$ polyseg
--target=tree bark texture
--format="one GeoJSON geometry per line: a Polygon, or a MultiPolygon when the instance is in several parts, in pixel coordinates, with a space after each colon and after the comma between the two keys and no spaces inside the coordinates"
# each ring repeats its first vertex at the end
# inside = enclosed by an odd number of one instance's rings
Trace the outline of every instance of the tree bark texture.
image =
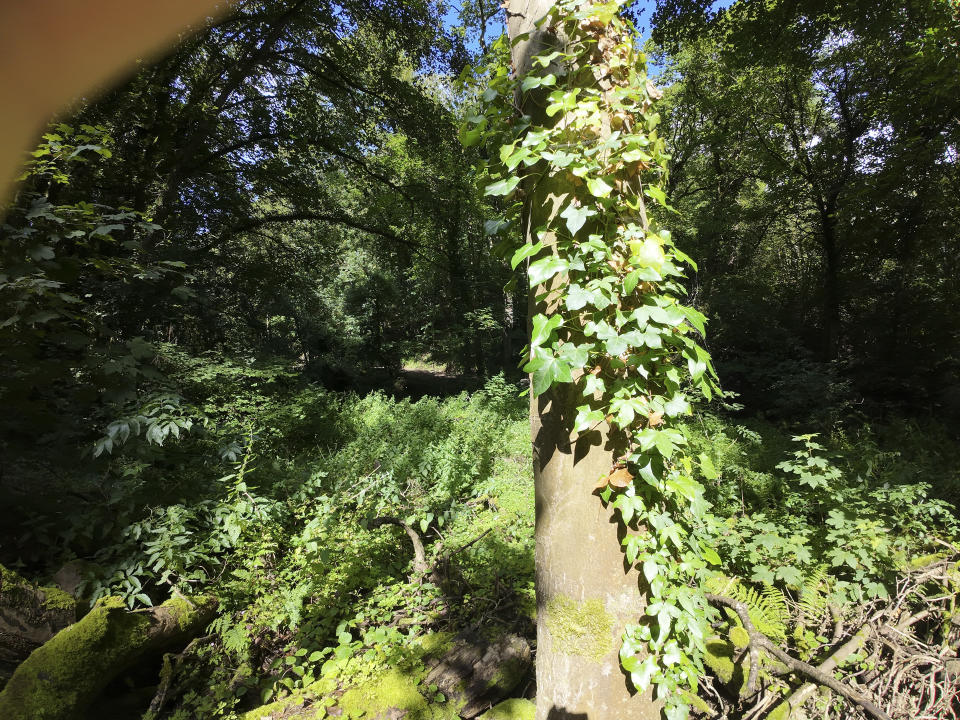
{"type": "MultiPolygon", "coordinates": [[[[637,622],[643,611],[644,597],[640,591],[638,573],[626,564],[621,547],[620,527],[616,517],[593,492],[597,480],[611,471],[617,451],[615,440],[606,425],[578,439],[573,434],[573,421],[580,398],[573,386],[563,384],[532,400],[530,408],[536,498],[536,584],[538,619],[536,665],[537,691],[536,720],[653,720],[659,717],[659,707],[648,695],[636,695],[619,665],[619,649],[625,624],[637,622]]],[[[554,4],[548,0],[511,0],[506,9],[510,41],[529,31],[529,38],[515,43],[512,53],[514,71],[521,75],[529,69],[532,57],[549,45],[559,45],[564,41],[550,34],[548,27],[536,28],[534,22],[545,15],[554,4]]],[[[531,243],[533,231],[559,212],[569,190],[561,179],[538,176],[525,179],[524,232],[531,243]]],[[[560,300],[556,285],[531,290],[529,318],[539,313],[550,313],[560,300]]],[[[546,124],[544,98],[532,92],[524,97],[524,110],[539,124],[546,124]]]]}

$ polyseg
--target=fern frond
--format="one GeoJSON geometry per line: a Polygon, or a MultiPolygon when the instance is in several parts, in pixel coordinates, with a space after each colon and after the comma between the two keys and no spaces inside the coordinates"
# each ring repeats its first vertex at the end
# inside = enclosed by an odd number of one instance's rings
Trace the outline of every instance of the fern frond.
{"type": "Polygon", "coordinates": [[[825,567],[821,566],[812,571],[805,579],[801,588],[798,605],[803,624],[808,627],[818,627],[825,614],[829,613],[830,587],[831,578],[825,567]]]}
{"type": "MultiPolygon", "coordinates": [[[[775,641],[785,641],[790,615],[787,600],[782,591],[772,586],[764,584],[761,590],[746,584],[741,579],[718,575],[707,580],[706,585],[708,590],[713,593],[733,598],[742,602],[747,606],[750,618],[757,630],[775,641]]],[[[732,621],[739,623],[739,619],[733,614],[732,621]]]]}

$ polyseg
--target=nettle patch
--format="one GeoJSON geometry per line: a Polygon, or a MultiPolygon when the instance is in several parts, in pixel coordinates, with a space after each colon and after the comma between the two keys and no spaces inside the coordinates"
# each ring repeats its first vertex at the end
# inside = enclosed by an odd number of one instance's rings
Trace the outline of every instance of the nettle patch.
{"type": "Polygon", "coordinates": [[[653,685],[669,719],[688,715],[680,688],[696,689],[710,612],[699,584],[719,558],[709,545],[714,522],[700,484],[693,477],[696,466],[706,478],[717,477],[708,457],[692,458],[680,419],[690,414],[693,397],[710,398],[718,391],[710,358],[701,344],[706,318],[682,301],[684,268],[695,264],[675,246],[663,221],[672,212],[664,192],[667,156],[653,103],[662,95],[648,79],[634,28],[617,15],[623,2],[594,3],[571,0],[559,3],[537,24],[542,36],[556,41],[532,60],[531,71],[519,76],[508,71],[506,40],[499,40],[500,62],[490,68],[483,113],[470,117],[460,133],[465,145],[486,143],[496,160],[488,165],[485,195],[503,199],[504,217],[487,222],[488,232],[515,238],[526,200],[555,203],[549,217],[539,218],[535,207],[524,245],[505,240],[514,269],[527,260],[529,281],[544,312],[534,315],[526,370],[532,374],[532,392],[537,396],[559,386],[574,387],[581,397],[573,431],[587,434],[606,424],[624,449],[595,490],[604,503],[612,503],[626,529],[622,551],[640,570],[648,586],[647,614],[625,630],[620,661],[640,692],[653,685]]]}

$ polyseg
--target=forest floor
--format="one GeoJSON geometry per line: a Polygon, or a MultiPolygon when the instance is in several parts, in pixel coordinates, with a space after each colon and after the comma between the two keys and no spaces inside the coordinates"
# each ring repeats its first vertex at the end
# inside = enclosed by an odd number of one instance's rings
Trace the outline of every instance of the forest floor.
{"type": "MultiPolygon", "coordinates": [[[[431,668],[458,635],[527,658],[499,697],[528,700],[534,692],[528,654],[535,645],[534,500],[527,405],[521,386],[496,377],[486,382],[411,363],[379,392],[333,392],[307,382],[283,366],[181,360],[179,383],[207,424],[159,447],[138,436],[100,461],[100,474],[55,473],[42,464],[11,467],[5,484],[18,474],[20,517],[0,529],[1,561],[44,583],[67,560],[82,568],[81,605],[111,595],[136,608],[164,602],[172,592],[218,598],[219,614],[200,640],[175,659],[165,691],[154,665],[117,676],[106,692],[133,704],[100,716],[133,720],[153,702],[153,720],[344,716],[366,720],[403,705],[411,720],[457,716],[464,706],[449,702],[431,668]],[[41,502],[27,502],[26,488],[52,487],[41,502]]],[[[835,643],[830,638],[851,636],[864,612],[878,614],[898,592],[905,606],[917,603],[904,579],[939,562],[945,579],[923,580],[955,597],[960,581],[943,555],[956,532],[955,510],[935,498],[955,490],[960,458],[936,425],[902,424],[869,431],[837,429],[820,444],[767,422],[702,413],[690,419],[691,456],[710,457],[711,477],[701,477],[723,527],[715,547],[723,562],[722,589],[748,605],[755,625],[798,657],[819,663],[835,643]],[[802,466],[810,477],[799,483],[790,476],[802,466]]],[[[714,624],[716,653],[704,686],[719,690],[714,708],[732,718],[748,716],[760,697],[740,695],[744,672],[733,661],[727,637],[737,619],[723,616],[714,624]]],[[[946,652],[902,688],[901,699],[932,678],[942,684],[958,637],[942,634],[943,623],[916,624],[914,638],[946,652]]],[[[764,698],[781,698],[795,682],[764,675],[764,698]]],[[[878,668],[890,660],[880,655],[857,661],[878,668]]],[[[923,704],[951,702],[941,691],[923,704]]],[[[896,718],[919,717],[906,704],[896,718]]]]}

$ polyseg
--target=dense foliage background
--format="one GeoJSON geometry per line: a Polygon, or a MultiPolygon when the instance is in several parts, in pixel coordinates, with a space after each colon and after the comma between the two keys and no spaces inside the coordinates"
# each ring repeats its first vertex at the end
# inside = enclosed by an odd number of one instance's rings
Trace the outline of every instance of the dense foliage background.
{"type": "MultiPolygon", "coordinates": [[[[474,623],[531,635],[533,503],[525,404],[518,361],[527,334],[526,285],[494,250],[496,200],[477,193],[474,172],[482,150],[462,147],[457,132],[483,92],[483,67],[501,22],[498,4],[386,0],[249,2],[49,130],[32,156],[0,232],[0,561],[40,581],[70,561],[81,571],[83,601],[118,593],[132,606],[161,602],[173,592],[214,591],[222,605],[208,645],[185,665],[164,717],[222,717],[328,678],[358,682],[407,657],[422,634],[474,623]],[[386,514],[419,529],[431,564],[445,563],[435,583],[413,578],[404,532],[370,523],[386,514]]],[[[960,477],[960,9],[950,0],[894,2],[738,2],[715,12],[681,0],[658,5],[648,46],[663,89],[661,131],[670,149],[669,197],[677,212],[663,220],[700,269],[688,279],[689,301],[710,319],[708,341],[726,397],[688,420],[696,451],[710,460],[702,479],[724,527],[717,540],[724,573],[757,592],[780,592],[790,602],[811,586],[846,612],[891,595],[906,563],[956,543],[960,477]]],[[[809,659],[826,651],[816,616],[797,621],[786,613],[767,629],[809,659]]]]}

